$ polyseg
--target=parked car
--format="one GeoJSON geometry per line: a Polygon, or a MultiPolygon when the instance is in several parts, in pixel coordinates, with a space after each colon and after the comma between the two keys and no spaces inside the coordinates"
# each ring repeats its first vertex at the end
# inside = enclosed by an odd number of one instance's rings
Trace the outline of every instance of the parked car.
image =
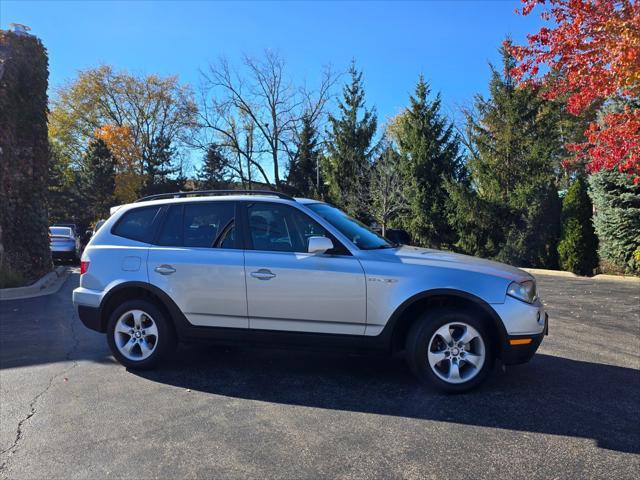
{"type": "Polygon", "coordinates": [[[101,219],[97,221],[92,231],[92,236],[95,235],[95,234],[106,221],[105,219],[101,219]]]}
{"type": "Polygon", "coordinates": [[[81,320],[88,328],[104,333],[115,358],[128,368],[149,369],[171,355],[178,340],[207,339],[221,343],[229,342],[327,346],[403,352],[418,380],[450,392],[461,392],[477,386],[489,373],[496,358],[509,365],[526,362],[533,356],[547,331],[547,315],[537,294],[535,279],[528,273],[508,265],[443,251],[394,245],[330,204],[308,199],[295,199],[279,193],[249,191],[245,192],[194,192],[152,196],[113,210],[113,214],[91,240],[82,257],[80,285],[72,294],[81,320]]]}
{"type": "Polygon", "coordinates": [[[54,226],[49,227],[50,247],[52,254],[52,258],[57,259],[70,260],[76,262],[79,260],[81,253],[81,246],[79,238],[70,227],[54,226]]]}
{"type": "Polygon", "coordinates": [[[96,223],[93,229],[88,229],[86,230],[82,240],[85,245],[86,247],[86,245],[93,236],[98,230],[106,221],[105,219],[101,219],[96,222],[96,223]]]}
{"type": "Polygon", "coordinates": [[[76,237],[80,236],[79,235],[79,231],[77,225],[73,223],[56,223],[51,226],[60,227],[67,227],[71,229],[76,237]]]}

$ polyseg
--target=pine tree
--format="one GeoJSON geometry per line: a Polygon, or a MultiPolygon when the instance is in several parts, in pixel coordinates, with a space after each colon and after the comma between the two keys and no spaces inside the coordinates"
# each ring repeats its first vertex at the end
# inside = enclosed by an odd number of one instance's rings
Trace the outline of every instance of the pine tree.
{"type": "Polygon", "coordinates": [[[595,231],[599,240],[599,251],[600,257],[605,263],[636,274],[640,273],[640,219],[640,184],[635,184],[629,175],[616,172],[603,171],[589,176],[590,194],[595,208],[594,223],[595,231]]]}
{"type": "Polygon", "coordinates": [[[218,189],[223,188],[228,184],[226,173],[227,160],[224,156],[219,146],[215,144],[210,144],[203,160],[203,167],[198,171],[199,188],[204,189],[218,189]]]}
{"type": "Polygon", "coordinates": [[[368,186],[368,176],[372,158],[378,148],[373,141],[377,126],[377,117],[375,109],[367,109],[364,98],[365,94],[362,79],[362,73],[357,70],[353,62],[349,70],[351,82],[343,87],[343,98],[338,104],[340,117],[329,115],[330,128],[327,140],[327,155],[324,164],[324,172],[330,199],[347,213],[365,220],[367,208],[366,201],[368,186]]]}
{"type": "Polygon", "coordinates": [[[402,159],[400,166],[402,174],[404,196],[409,204],[406,213],[401,219],[401,223],[417,243],[425,246],[438,247],[452,244],[454,240],[454,231],[447,218],[451,205],[446,186],[447,182],[457,181],[461,171],[460,142],[451,123],[442,116],[440,94],[436,95],[432,101],[428,99],[430,88],[421,75],[414,93],[410,98],[410,107],[395,120],[393,131],[402,159]]]}
{"type": "Polygon", "coordinates": [[[582,275],[591,274],[598,264],[597,249],[597,240],[592,222],[592,204],[587,192],[587,185],[582,177],[578,177],[568,190],[563,200],[562,211],[562,227],[561,238],[558,249],[561,268],[582,275]]]}
{"type": "Polygon", "coordinates": [[[472,251],[482,251],[488,256],[512,264],[553,268],[557,267],[557,246],[560,230],[560,203],[555,184],[555,168],[559,163],[561,146],[551,104],[542,99],[534,88],[518,88],[514,79],[509,73],[515,64],[512,56],[503,48],[503,75],[492,67],[489,98],[475,97],[475,112],[466,114],[470,155],[468,162],[474,188],[462,195],[479,196],[475,201],[467,199],[458,204],[453,215],[460,235],[459,246],[465,245],[472,251]],[[463,210],[471,206],[479,206],[482,210],[481,215],[485,220],[483,227],[487,232],[472,232],[466,222],[477,213],[463,210]],[[473,237],[483,240],[483,245],[469,246],[473,244],[473,237]]]}
{"type": "Polygon", "coordinates": [[[293,189],[296,194],[306,197],[315,198],[321,198],[321,190],[322,180],[319,169],[319,164],[321,156],[318,146],[318,132],[310,116],[305,114],[302,118],[300,133],[296,153],[290,165],[287,180],[288,186],[293,189]]]}
{"type": "Polygon", "coordinates": [[[146,158],[144,163],[145,167],[145,185],[143,186],[142,195],[147,195],[177,191],[181,190],[185,179],[180,177],[180,167],[174,166],[174,158],[176,154],[176,150],[172,145],[170,139],[164,136],[159,136],[151,142],[150,152],[146,158]]]}
{"type": "Polygon", "coordinates": [[[103,218],[108,218],[111,207],[115,205],[115,177],[116,161],[103,140],[97,139],[91,141],[85,154],[84,165],[88,170],[86,176],[86,195],[90,200],[90,209],[92,216],[92,220],[97,220],[103,218]]]}

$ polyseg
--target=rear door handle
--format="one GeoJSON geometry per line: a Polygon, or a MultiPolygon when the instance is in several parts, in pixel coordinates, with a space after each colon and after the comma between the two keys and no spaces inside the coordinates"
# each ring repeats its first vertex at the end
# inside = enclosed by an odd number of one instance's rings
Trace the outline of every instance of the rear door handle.
{"type": "Polygon", "coordinates": [[[269,270],[267,269],[260,269],[260,270],[253,272],[251,272],[251,276],[260,280],[268,280],[277,276],[269,270]]]}
{"type": "Polygon", "coordinates": [[[175,268],[170,265],[161,265],[155,268],[154,270],[158,273],[162,275],[169,275],[175,272],[176,270],[175,268]]]}

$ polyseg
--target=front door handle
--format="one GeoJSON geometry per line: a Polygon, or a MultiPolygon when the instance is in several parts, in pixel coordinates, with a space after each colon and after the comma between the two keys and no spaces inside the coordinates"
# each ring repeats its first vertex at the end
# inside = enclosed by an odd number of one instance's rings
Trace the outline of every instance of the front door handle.
{"type": "Polygon", "coordinates": [[[170,265],[161,265],[155,268],[154,270],[158,273],[162,275],[169,275],[175,272],[176,270],[175,268],[170,265]]]}
{"type": "Polygon", "coordinates": [[[251,276],[260,280],[268,280],[277,276],[269,270],[267,269],[260,269],[260,270],[253,272],[251,272],[251,276]]]}

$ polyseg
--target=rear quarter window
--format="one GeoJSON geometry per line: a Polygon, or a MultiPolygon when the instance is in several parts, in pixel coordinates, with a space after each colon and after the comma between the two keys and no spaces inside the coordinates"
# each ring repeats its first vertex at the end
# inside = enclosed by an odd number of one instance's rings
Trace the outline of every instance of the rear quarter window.
{"type": "Polygon", "coordinates": [[[160,209],[160,206],[152,207],[138,208],[127,211],[112,229],[112,234],[134,240],[147,243],[151,242],[153,234],[153,228],[154,221],[160,209]]]}

